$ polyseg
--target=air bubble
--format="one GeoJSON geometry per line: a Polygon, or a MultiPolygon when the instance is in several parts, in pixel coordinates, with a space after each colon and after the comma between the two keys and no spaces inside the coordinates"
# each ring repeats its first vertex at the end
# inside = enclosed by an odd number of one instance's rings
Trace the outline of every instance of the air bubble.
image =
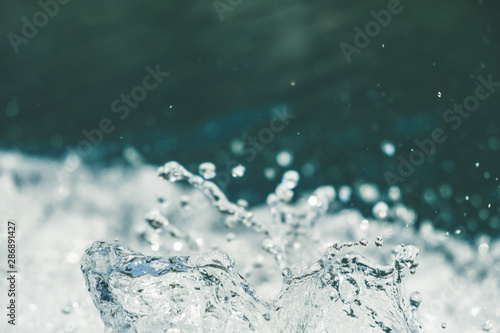
{"type": "Polygon", "coordinates": [[[168,224],[169,224],[168,220],[158,211],[153,211],[146,215],[146,222],[148,222],[154,229],[158,229],[163,227],[168,224]]]}
{"type": "Polygon", "coordinates": [[[188,207],[190,203],[190,197],[187,195],[182,195],[180,198],[180,206],[185,209],[188,208],[188,207]]]}
{"type": "Polygon", "coordinates": [[[482,331],[486,332],[490,332],[493,327],[493,326],[489,320],[488,320],[484,322],[481,327],[482,331]]]}
{"type": "Polygon", "coordinates": [[[416,291],[415,291],[410,294],[410,304],[415,307],[418,308],[420,305],[422,301],[422,296],[420,292],[416,291]]]}

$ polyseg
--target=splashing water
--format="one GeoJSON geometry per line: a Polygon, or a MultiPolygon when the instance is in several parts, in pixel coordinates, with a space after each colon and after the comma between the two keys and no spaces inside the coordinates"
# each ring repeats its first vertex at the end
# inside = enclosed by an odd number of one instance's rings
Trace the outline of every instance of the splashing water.
{"type": "Polygon", "coordinates": [[[219,251],[184,257],[159,258],[145,256],[120,245],[112,245],[96,241],[86,252],[82,260],[82,268],[89,290],[106,326],[115,332],[157,332],[175,329],[188,332],[200,330],[218,332],[300,332],[305,331],[348,332],[418,332],[421,326],[413,317],[410,307],[401,295],[400,283],[406,269],[415,259],[418,250],[410,245],[399,252],[394,265],[385,267],[372,264],[357,254],[341,252],[342,248],[355,244],[334,245],[322,259],[299,275],[286,275],[284,286],[279,296],[271,302],[262,301],[235,269],[233,259],[226,253],[219,251]]]}
{"type": "MultiPolygon", "coordinates": [[[[146,256],[120,245],[97,242],[87,250],[82,260],[82,268],[88,288],[106,326],[114,332],[150,332],[177,329],[183,331],[195,331],[201,329],[217,332],[253,331],[266,332],[338,332],[342,331],[377,332],[419,332],[421,328],[414,310],[402,294],[402,280],[406,270],[414,271],[418,250],[412,246],[403,247],[398,251],[392,264],[387,266],[373,264],[362,256],[344,249],[360,245],[366,246],[368,241],[335,244],[327,248],[321,258],[310,264],[320,239],[311,233],[318,219],[326,213],[335,196],[335,189],[330,186],[319,187],[305,200],[290,204],[300,177],[296,171],[287,171],[273,193],[268,198],[272,219],[258,221],[244,206],[231,203],[214,183],[190,172],[176,162],[169,162],[159,169],[159,176],[171,182],[184,181],[203,193],[220,214],[226,215],[226,227],[235,228],[240,224],[266,236],[261,247],[274,257],[283,277],[284,284],[275,299],[262,300],[237,270],[233,258],[227,253],[220,251],[166,258],[146,256]]],[[[172,227],[167,218],[157,211],[146,216],[146,221],[156,230],[166,230],[171,236],[189,241],[190,237],[172,227]]],[[[380,247],[382,243],[380,236],[376,243],[380,247]]]]}
{"type": "MultiPolygon", "coordinates": [[[[189,332],[193,331],[238,332],[422,332],[498,332],[500,327],[500,242],[482,237],[471,243],[464,242],[460,233],[435,230],[431,223],[423,221],[418,229],[413,226],[417,213],[403,204],[400,190],[393,186],[386,194],[369,183],[338,187],[324,186],[310,192],[296,192],[300,176],[294,171],[286,171],[265,205],[249,209],[245,200],[230,201],[210,179],[211,165],[204,169],[207,177],[203,179],[174,162],[160,168],[160,177],[170,181],[158,181],[152,168],[144,164],[135,168],[88,169],[71,154],[61,163],[0,151],[0,184],[6,195],[0,208],[3,215],[16,217],[20,226],[19,244],[23,254],[19,269],[19,332],[100,332],[104,328],[110,332],[189,332]],[[364,216],[349,204],[355,195],[371,207],[372,215],[364,216]],[[77,267],[80,260],[90,297],[77,267]],[[84,251],[96,238],[105,241],[96,243],[84,251]],[[159,205],[153,210],[156,195],[159,205]]],[[[6,331],[4,322],[0,322],[0,331],[6,331]]],[[[2,278],[0,287],[7,287],[2,278]]]]}

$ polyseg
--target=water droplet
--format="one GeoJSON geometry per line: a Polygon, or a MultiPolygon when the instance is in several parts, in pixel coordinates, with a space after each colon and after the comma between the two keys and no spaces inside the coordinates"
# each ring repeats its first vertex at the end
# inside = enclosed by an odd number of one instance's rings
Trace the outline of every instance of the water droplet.
{"type": "Polygon", "coordinates": [[[195,175],[190,175],[189,179],[188,177],[188,182],[192,185],[196,187],[201,186],[204,182],[203,178],[201,176],[195,175]]]}
{"type": "Polygon", "coordinates": [[[479,245],[478,250],[479,254],[482,255],[486,255],[488,253],[489,249],[489,248],[488,244],[484,243],[483,243],[479,245]]]}
{"type": "Polygon", "coordinates": [[[245,143],[242,140],[238,139],[233,139],[230,144],[230,148],[232,153],[236,155],[241,155],[243,152],[245,147],[245,143]]]}
{"type": "Polygon", "coordinates": [[[276,189],[276,194],[278,198],[282,201],[287,202],[291,200],[293,196],[293,191],[284,185],[283,184],[279,184],[276,189]]]}
{"type": "Polygon", "coordinates": [[[320,199],[329,202],[334,200],[336,195],[336,192],[333,186],[329,185],[325,185],[327,186],[321,186],[317,188],[314,192],[315,195],[320,199]]]}
{"type": "Polygon", "coordinates": [[[246,207],[247,209],[249,205],[247,201],[243,199],[240,199],[237,201],[237,205],[246,209],[246,207]]]}
{"type": "Polygon", "coordinates": [[[368,241],[367,240],[363,238],[363,239],[360,240],[360,244],[363,246],[367,246],[368,245],[368,241]]]}
{"type": "Polygon", "coordinates": [[[274,168],[270,167],[266,167],[263,172],[266,179],[270,181],[273,181],[276,177],[276,172],[274,168]]]}
{"type": "Polygon", "coordinates": [[[380,236],[378,236],[375,242],[375,245],[380,248],[383,244],[383,238],[380,236]]]}
{"type": "Polygon", "coordinates": [[[172,162],[167,162],[164,166],[159,169],[159,175],[165,179],[171,182],[176,182],[185,179],[187,179],[189,174],[185,168],[177,162],[175,161],[170,161],[172,162]]]}
{"type": "Polygon", "coordinates": [[[377,185],[368,183],[364,183],[366,184],[362,184],[358,189],[358,192],[361,199],[366,203],[375,203],[379,198],[379,191],[377,185]]]}
{"type": "Polygon", "coordinates": [[[290,189],[294,189],[297,185],[299,181],[300,177],[299,173],[297,171],[293,170],[288,170],[290,171],[286,171],[283,175],[282,182],[286,187],[290,189]]]}
{"type": "Polygon", "coordinates": [[[178,251],[177,252],[182,250],[183,246],[184,245],[180,242],[174,242],[173,247],[174,251],[178,251]]]}
{"type": "Polygon", "coordinates": [[[360,229],[362,230],[366,230],[369,226],[369,221],[365,219],[363,219],[360,224],[360,229]]]}
{"type": "Polygon", "coordinates": [[[391,186],[388,190],[388,194],[389,198],[393,201],[397,201],[400,200],[401,196],[401,190],[396,186],[391,186]]]}
{"type": "Polygon", "coordinates": [[[205,162],[200,164],[198,170],[199,170],[199,174],[205,179],[207,180],[212,179],[216,176],[216,167],[213,163],[209,162],[205,162]]]}
{"type": "Polygon", "coordinates": [[[373,206],[372,212],[375,217],[381,219],[386,218],[387,216],[389,207],[388,206],[385,202],[381,201],[379,202],[373,206]]]}
{"type": "Polygon", "coordinates": [[[447,323],[445,322],[444,321],[441,325],[442,328],[445,329],[447,328],[447,323]]]}
{"type": "Polygon", "coordinates": [[[166,225],[169,224],[168,220],[158,211],[152,211],[146,215],[146,222],[148,222],[154,229],[158,229],[161,228],[166,225]]]}
{"type": "Polygon", "coordinates": [[[382,152],[388,156],[392,156],[395,154],[396,150],[396,149],[393,143],[388,141],[383,141],[381,144],[381,148],[382,152]]]}
{"type": "Polygon", "coordinates": [[[478,162],[477,163],[476,161],[475,166],[477,169],[480,165],[480,163],[478,162]]]}
{"type": "Polygon", "coordinates": [[[229,228],[235,228],[238,223],[238,221],[234,216],[230,216],[225,219],[225,225],[229,228]]]}
{"type": "Polygon", "coordinates": [[[279,202],[278,196],[276,194],[272,193],[270,194],[269,194],[266,200],[266,202],[268,206],[276,206],[279,202]]]}
{"type": "Polygon", "coordinates": [[[441,98],[442,97],[442,93],[440,92],[437,93],[438,98],[441,98]]]}
{"type": "Polygon", "coordinates": [[[315,164],[313,163],[307,163],[303,165],[301,169],[301,174],[305,177],[312,177],[315,173],[317,168],[315,164]]]}
{"type": "Polygon", "coordinates": [[[280,151],[276,156],[276,161],[279,166],[284,167],[289,167],[293,162],[293,155],[291,152],[284,150],[282,151],[280,151]]]}
{"type": "Polygon", "coordinates": [[[315,196],[310,196],[308,200],[309,205],[312,206],[317,206],[318,202],[318,198],[315,196]]]}
{"type": "Polygon", "coordinates": [[[341,186],[339,189],[339,200],[345,203],[349,201],[351,197],[352,193],[352,191],[350,187],[346,186],[341,186]]]}
{"type": "Polygon", "coordinates": [[[240,178],[244,176],[246,169],[243,165],[240,164],[238,165],[232,169],[232,176],[235,178],[240,178]]]}

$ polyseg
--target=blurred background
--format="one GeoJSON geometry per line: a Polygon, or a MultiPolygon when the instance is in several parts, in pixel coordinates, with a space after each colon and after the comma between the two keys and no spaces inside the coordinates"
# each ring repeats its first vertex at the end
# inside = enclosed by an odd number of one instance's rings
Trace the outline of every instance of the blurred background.
{"type": "MultiPolygon", "coordinates": [[[[496,237],[500,230],[499,206],[500,90],[491,94],[455,131],[442,119],[445,111],[474,93],[480,76],[500,81],[499,5],[492,0],[401,1],[398,14],[391,14],[390,22],[347,58],[342,51],[341,42],[355,47],[356,26],[364,32],[366,24],[375,19],[369,12],[387,10],[390,1],[369,0],[361,1],[278,0],[270,2],[250,0],[192,1],[36,1],[4,0],[1,4],[0,78],[0,149],[59,159],[76,152],[89,166],[104,167],[121,164],[134,168],[144,163],[156,165],[175,159],[195,171],[200,162],[213,161],[220,172],[231,171],[232,160],[247,167],[245,177],[220,183],[231,198],[244,198],[254,205],[264,202],[285,169],[296,169],[302,174],[302,187],[311,189],[323,184],[355,186],[369,181],[385,192],[390,186],[384,175],[387,171],[398,175],[399,157],[407,158],[416,147],[414,141],[428,139],[435,128],[443,128],[448,140],[435,146],[438,151],[403,181],[395,184],[402,190],[404,202],[418,212],[418,223],[429,218],[438,227],[453,231],[459,228],[465,237],[485,233],[496,237]],[[287,111],[291,117],[275,124],[272,118],[287,111]],[[157,70],[169,75],[143,80],[157,70]],[[125,101],[122,94],[136,96],[140,101],[125,101]],[[91,144],[85,133],[95,133],[91,144]]],[[[363,209],[362,202],[354,197],[349,203],[363,209]]]]}

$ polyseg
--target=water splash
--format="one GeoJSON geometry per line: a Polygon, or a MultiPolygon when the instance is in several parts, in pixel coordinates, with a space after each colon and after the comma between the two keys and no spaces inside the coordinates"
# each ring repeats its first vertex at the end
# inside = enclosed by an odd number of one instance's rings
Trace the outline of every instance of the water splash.
{"type": "MultiPolygon", "coordinates": [[[[463,240],[467,229],[462,226],[450,231],[446,238],[446,230],[435,229],[430,221],[421,220],[418,228],[414,224],[418,213],[404,205],[401,192],[396,186],[381,192],[379,200],[367,204],[364,215],[352,203],[359,203],[358,191],[361,181],[338,187],[336,199],[330,202],[327,213],[318,217],[310,228],[299,227],[291,237],[285,233],[282,239],[288,240],[286,262],[292,265],[282,273],[273,256],[262,249],[261,244],[270,236],[239,223],[231,229],[225,226],[224,220],[200,190],[194,187],[158,181],[153,167],[145,165],[133,169],[116,166],[108,168],[88,168],[73,154],[60,161],[28,156],[19,153],[0,151],[0,184],[4,192],[0,208],[4,216],[15,215],[21,222],[23,253],[20,270],[26,279],[19,297],[19,332],[102,332],[104,326],[83,281],[78,263],[88,244],[98,239],[125,244],[138,251],[165,258],[190,256],[220,249],[234,257],[237,271],[267,304],[271,304],[284,285],[283,280],[299,276],[323,257],[329,245],[346,240],[359,240],[361,246],[345,247],[342,251],[353,250],[374,262],[395,266],[395,257],[402,244],[415,244],[421,250],[417,275],[409,276],[416,263],[410,264],[403,281],[409,296],[401,288],[401,295],[409,301],[410,312],[408,320],[417,315],[428,333],[455,332],[498,332],[500,325],[500,241],[480,236],[470,242],[463,240]],[[168,223],[155,227],[142,221],[145,212],[153,207],[157,194],[159,207],[155,207],[168,223]],[[382,201],[388,204],[387,218],[381,220],[368,212],[376,203],[382,201]],[[384,238],[380,249],[373,244],[379,235],[384,238]],[[179,233],[169,231],[169,226],[177,228],[179,233]],[[446,331],[440,326],[444,321],[447,325],[446,331]],[[187,242],[188,238],[194,242],[192,247],[187,242]],[[46,290],[55,290],[48,297],[46,290]]],[[[274,225],[271,210],[278,207],[262,205],[250,208],[255,220],[267,226],[274,225]]],[[[299,192],[296,187],[291,201],[279,205],[306,209],[313,192],[299,192]]],[[[452,195],[451,185],[436,185],[442,195],[452,195]]],[[[8,289],[7,280],[0,280],[0,288],[8,289]]],[[[330,313],[330,309],[320,308],[319,316],[330,313]]],[[[345,332],[341,323],[332,332],[345,332]]],[[[277,316],[271,312],[263,316],[272,319],[277,316]]],[[[0,322],[0,331],[5,331],[5,322],[0,322]]],[[[494,215],[490,222],[493,226],[498,221],[494,215]]],[[[272,167],[276,175],[280,168],[272,167]]],[[[240,200],[237,205],[248,206],[240,200]]]]}
{"type": "Polygon", "coordinates": [[[255,224],[252,220],[252,213],[248,212],[245,208],[229,201],[225,195],[215,183],[211,181],[203,179],[203,177],[194,174],[190,172],[177,162],[173,161],[165,164],[163,167],[159,168],[159,176],[171,182],[185,181],[192,186],[202,191],[202,192],[210,201],[213,206],[222,214],[226,216],[226,224],[229,226],[234,226],[240,222],[250,226],[255,226],[255,224]]]}
{"type": "MultiPolygon", "coordinates": [[[[260,220],[247,210],[248,204],[239,200],[237,204],[230,202],[216,184],[190,172],[177,162],[169,162],[159,169],[159,177],[172,182],[184,182],[201,191],[215,209],[226,218],[226,226],[233,229],[240,225],[263,235],[262,248],[273,256],[285,282],[278,296],[273,299],[263,300],[249,287],[249,283],[236,271],[233,259],[226,253],[219,251],[182,257],[148,257],[122,246],[97,242],[88,249],[82,260],[82,269],[89,289],[107,327],[117,332],[127,331],[136,332],[163,331],[168,329],[193,330],[201,329],[219,331],[249,331],[276,332],[285,331],[338,332],[341,326],[343,331],[384,332],[421,332],[421,327],[415,316],[416,308],[402,296],[402,283],[406,270],[415,273],[417,250],[413,245],[402,247],[397,253],[392,265],[386,266],[375,265],[361,255],[345,250],[352,247],[369,245],[366,239],[349,243],[337,243],[327,248],[322,257],[317,250],[321,243],[320,237],[314,233],[314,225],[328,210],[336,195],[335,189],[331,186],[320,187],[304,198],[293,201],[300,177],[298,172],[291,170],[284,173],[281,181],[266,200],[272,217],[260,220]]],[[[165,231],[173,237],[192,244],[191,249],[197,249],[195,240],[171,224],[168,218],[157,210],[147,215],[146,220],[153,229],[165,231]]],[[[237,236],[231,233],[226,236],[229,243],[237,236]]],[[[205,165],[200,171],[215,170],[210,166],[205,165]]],[[[382,246],[382,238],[378,237],[374,244],[382,246]]]]}
{"type": "Polygon", "coordinates": [[[421,332],[421,326],[412,314],[414,310],[402,296],[401,280],[410,263],[414,261],[419,250],[411,246],[405,247],[398,253],[396,261],[390,266],[376,265],[359,255],[343,250],[358,243],[334,244],[317,263],[297,275],[287,274],[282,290],[277,298],[269,302],[261,300],[235,268],[234,261],[229,254],[219,251],[184,257],[163,258],[146,256],[121,245],[95,242],[86,252],[82,259],[82,269],[88,288],[106,326],[112,332],[163,332],[172,329],[176,331],[252,332],[406,332],[421,332]]]}
{"type": "MultiPolygon", "coordinates": [[[[262,248],[269,253],[273,254],[281,270],[292,267],[298,262],[305,261],[300,258],[304,252],[303,247],[300,252],[295,250],[303,243],[311,243],[309,238],[313,237],[316,243],[320,240],[311,234],[312,227],[320,216],[324,215],[328,210],[330,204],[335,198],[335,189],[331,186],[323,186],[316,189],[309,198],[293,205],[290,203],[294,196],[294,189],[298,184],[300,177],[297,171],[291,170],[284,173],[281,182],[276,186],[276,190],[268,196],[267,200],[272,216],[272,221],[265,224],[255,219],[252,213],[247,210],[245,204],[236,204],[228,200],[225,195],[216,184],[190,172],[177,162],[169,162],[159,169],[159,176],[171,182],[185,182],[202,192],[219,213],[226,216],[225,222],[228,227],[233,228],[240,224],[242,224],[268,236],[262,243],[262,248]]],[[[166,218],[160,215],[156,221],[150,214],[147,219],[150,224],[160,226],[166,218]]]]}

